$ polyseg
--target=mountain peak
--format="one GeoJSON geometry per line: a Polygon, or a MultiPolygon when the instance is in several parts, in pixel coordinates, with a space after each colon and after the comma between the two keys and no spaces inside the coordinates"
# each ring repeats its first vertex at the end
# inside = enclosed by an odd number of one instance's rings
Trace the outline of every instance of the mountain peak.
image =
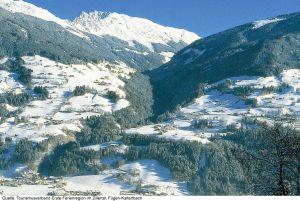
{"type": "Polygon", "coordinates": [[[90,13],[83,12],[80,16],[74,19],[73,24],[77,29],[82,31],[91,33],[98,36],[110,35],[129,42],[131,43],[135,41],[147,47],[151,50],[153,50],[153,44],[160,44],[167,45],[171,42],[181,42],[189,44],[196,40],[200,38],[199,36],[194,33],[182,29],[178,29],[170,27],[166,27],[155,23],[147,19],[129,16],[125,14],[95,11],[90,13]]]}
{"type": "MultiPolygon", "coordinates": [[[[200,38],[199,36],[194,33],[185,30],[162,26],[151,21],[150,20],[136,17],[131,17],[124,14],[96,11],[88,13],[83,11],[81,15],[70,22],[59,18],[54,15],[47,10],[21,0],[0,0],[0,7],[12,13],[20,13],[56,23],[67,29],[72,33],[81,37],[87,37],[81,32],[86,32],[100,37],[107,36],[111,36],[127,42],[133,47],[136,42],[148,48],[150,51],[155,52],[155,49],[160,49],[161,46],[169,47],[170,45],[175,43],[184,46],[189,44],[200,38]]],[[[173,53],[172,51],[168,51],[173,53]]]]}
{"type": "Polygon", "coordinates": [[[74,20],[78,19],[76,20],[82,19],[80,20],[86,19],[101,20],[109,16],[112,13],[108,12],[97,11],[89,12],[88,13],[84,11],[80,14],[81,15],[74,20]]]}

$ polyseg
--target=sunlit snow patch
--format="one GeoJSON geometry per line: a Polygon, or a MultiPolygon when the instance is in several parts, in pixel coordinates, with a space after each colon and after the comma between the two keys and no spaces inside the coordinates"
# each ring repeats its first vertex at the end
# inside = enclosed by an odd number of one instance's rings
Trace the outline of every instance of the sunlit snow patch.
{"type": "Polygon", "coordinates": [[[257,29],[268,24],[278,22],[284,20],[284,19],[279,18],[275,18],[273,19],[269,19],[256,21],[252,24],[254,25],[252,29],[257,29]]]}

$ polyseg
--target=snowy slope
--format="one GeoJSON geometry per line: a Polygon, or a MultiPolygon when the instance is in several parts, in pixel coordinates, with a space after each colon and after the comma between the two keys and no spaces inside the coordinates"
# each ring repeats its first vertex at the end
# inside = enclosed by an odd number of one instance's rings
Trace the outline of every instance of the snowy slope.
{"type": "Polygon", "coordinates": [[[73,25],[78,29],[87,32],[100,36],[110,35],[131,42],[132,46],[134,41],[144,45],[150,49],[153,50],[152,44],[155,43],[166,45],[170,42],[183,42],[188,44],[200,38],[195,34],[182,29],[177,29],[169,27],[165,27],[157,24],[149,20],[135,17],[131,17],[123,14],[102,12],[95,11],[91,13],[83,13],[73,21],[73,25]]]}
{"type": "Polygon", "coordinates": [[[182,107],[175,117],[170,121],[160,124],[149,125],[137,128],[132,128],[126,131],[127,134],[154,135],[160,138],[164,138],[174,140],[180,140],[197,141],[204,144],[209,142],[210,137],[216,135],[222,135],[232,131],[232,129],[239,129],[242,125],[247,126],[253,122],[267,122],[271,123],[274,118],[279,116],[293,122],[296,128],[300,130],[300,69],[292,69],[288,70],[284,70],[280,75],[276,76],[263,77],[255,76],[248,76],[232,77],[207,86],[206,94],[197,98],[191,103],[182,107]],[[239,87],[251,87],[253,91],[248,97],[240,97],[233,94],[233,90],[239,87]],[[193,122],[199,119],[205,119],[212,123],[209,128],[197,129],[193,127],[193,122]],[[232,83],[228,92],[223,92],[216,88],[220,84],[224,83],[230,79],[232,83]],[[246,103],[249,99],[257,101],[257,104],[253,106],[246,103]],[[267,93],[266,88],[274,88],[267,93]]]}
{"type": "Polygon", "coordinates": [[[254,25],[252,29],[257,29],[266,25],[272,23],[278,22],[284,20],[284,19],[279,18],[276,18],[272,19],[268,19],[256,21],[252,24],[254,25]]]}
{"type": "Polygon", "coordinates": [[[64,20],[57,17],[51,13],[47,10],[26,2],[22,0],[1,0],[0,3],[0,8],[2,8],[13,13],[20,13],[34,17],[39,18],[43,20],[53,22],[63,27],[67,30],[73,34],[78,36],[88,38],[84,34],[77,30],[73,28],[70,24],[68,20],[64,20]]]}
{"type": "MultiPolygon", "coordinates": [[[[50,94],[50,99],[42,100],[35,99],[23,107],[18,108],[21,112],[16,116],[25,117],[28,122],[26,123],[15,124],[13,116],[0,125],[0,133],[5,133],[5,136],[9,136],[19,138],[27,137],[35,141],[41,140],[50,135],[64,135],[64,129],[76,131],[80,130],[80,124],[79,119],[95,115],[100,115],[106,112],[113,112],[131,105],[126,99],[126,95],[123,89],[125,83],[119,78],[130,78],[129,74],[136,72],[122,63],[112,64],[105,62],[97,64],[75,64],[67,65],[52,61],[46,58],[38,56],[30,57],[23,57],[26,67],[33,70],[32,77],[32,87],[37,86],[42,86],[47,88],[50,94]],[[73,96],[72,93],[76,86],[84,86],[88,86],[89,90],[85,95],[79,96],[73,96]],[[109,100],[106,95],[108,91],[114,91],[120,98],[116,103],[109,100]]],[[[7,92],[25,91],[27,89],[16,80],[17,76],[14,76],[6,71],[1,71],[0,78],[0,94],[7,92]]],[[[10,105],[8,108],[13,109],[10,105]]]]}
{"type": "Polygon", "coordinates": [[[300,69],[291,69],[283,71],[280,75],[276,76],[263,77],[253,76],[232,77],[227,79],[232,81],[234,84],[230,87],[232,90],[238,87],[251,87],[253,91],[250,95],[245,98],[234,95],[230,92],[223,93],[213,88],[218,85],[225,82],[225,80],[216,83],[208,87],[208,91],[206,95],[198,98],[191,104],[181,109],[181,113],[189,117],[190,119],[199,117],[213,120],[216,119],[219,123],[218,125],[220,130],[225,129],[229,124],[241,125],[244,117],[248,117],[262,121],[267,121],[267,122],[278,115],[282,117],[286,116],[295,120],[299,120],[300,116],[299,103],[300,98],[299,94],[300,88],[300,84],[299,80],[300,76],[300,69]],[[257,104],[253,106],[245,104],[245,100],[252,99],[257,100],[257,104]],[[267,93],[266,88],[274,88],[267,93]]]}
{"type": "Polygon", "coordinates": [[[35,17],[48,21],[51,21],[56,23],[64,27],[68,26],[68,25],[67,21],[61,19],[53,15],[53,14],[46,10],[38,7],[32,4],[25,2],[21,0],[1,0],[0,3],[0,7],[11,12],[16,13],[21,13],[35,17]]]}
{"type": "Polygon", "coordinates": [[[153,191],[158,194],[173,195],[183,195],[187,191],[184,185],[181,186],[179,182],[172,181],[172,176],[170,170],[160,165],[157,161],[153,160],[139,160],[124,165],[119,168],[121,169],[116,169],[105,171],[99,175],[68,177],[65,178],[67,184],[65,188],[67,190],[75,190],[79,191],[90,190],[100,190],[103,195],[120,195],[120,191],[134,191],[136,187],[136,182],[141,182],[141,186],[149,192],[153,191]],[[129,172],[123,177],[116,177],[116,173],[121,174],[125,172],[129,172]],[[137,175],[132,175],[131,172],[137,172],[137,175]]]}
{"type": "MultiPolygon", "coordinates": [[[[139,183],[141,184],[141,189],[146,192],[158,195],[187,195],[187,186],[185,182],[181,182],[173,181],[170,170],[164,167],[155,160],[140,160],[128,163],[122,166],[118,169],[112,169],[104,171],[97,175],[76,176],[59,178],[56,179],[61,181],[61,183],[65,183],[63,189],[48,179],[46,183],[37,185],[4,186],[0,186],[0,191],[6,196],[14,195],[25,196],[45,196],[52,192],[61,193],[61,195],[67,195],[71,192],[87,192],[91,191],[100,192],[104,196],[118,196],[124,193],[135,192],[139,183]]],[[[0,179],[11,179],[4,176],[0,173],[0,179]]],[[[135,195],[139,195],[136,191],[135,195]]]]}

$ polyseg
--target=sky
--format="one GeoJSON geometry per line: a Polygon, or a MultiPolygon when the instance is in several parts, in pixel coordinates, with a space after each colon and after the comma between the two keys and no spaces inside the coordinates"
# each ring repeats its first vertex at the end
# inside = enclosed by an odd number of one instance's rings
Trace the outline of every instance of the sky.
{"type": "Polygon", "coordinates": [[[82,11],[89,12],[97,10],[99,11],[123,13],[132,16],[146,18],[165,26],[170,26],[178,28],[182,28],[194,32],[203,37],[246,23],[279,15],[300,11],[300,0],[24,0],[40,7],[45,8],[60,18],[72,20],[79,15],[82,11]]]}

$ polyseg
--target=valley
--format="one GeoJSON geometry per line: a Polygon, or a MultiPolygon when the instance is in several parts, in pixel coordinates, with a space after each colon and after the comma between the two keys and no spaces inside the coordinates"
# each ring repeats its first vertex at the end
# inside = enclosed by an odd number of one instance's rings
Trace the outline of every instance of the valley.
{"type": "Polygon", "coordinates": [[[300,191],[300,123],[300,12],[247,23],[203,38],[186,30],[163,26],[149,20],[112,12],[83,12],[73,20],[63,20],[46,10],[21,0],[1,0],[0,5],[0,135],[0,195],[47,196],[155,195],[160,196],[214,195],[299,195],[300,191]]]}

